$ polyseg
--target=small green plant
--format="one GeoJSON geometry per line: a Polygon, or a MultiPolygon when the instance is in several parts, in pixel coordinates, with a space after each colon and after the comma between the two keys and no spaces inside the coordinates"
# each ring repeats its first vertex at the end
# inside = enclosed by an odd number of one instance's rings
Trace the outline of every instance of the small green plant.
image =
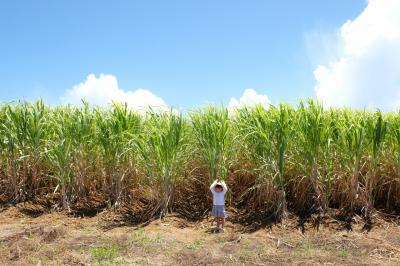
{"type": "Polygon", "coordinates": [[[117,245],[116,244],[112,244],[112,245],[101,246],[92,248],[90,252],[94,263],[97,263],[101,265],[106,265],[114,262],[116,258],[117,258],[119,253],[119,249],[117,245]]]}
{"type": "Polygon", "coordinates": [[[302,258],[310,258],[314,256],[315,252],[315,248],[313,244],[310,240],[304,240],[301,245],[300,250],[299,248],[298,255],[302,258]]]}
{"type": "Polygon", "coordinates": [[[338,256],[344,259],[349,258],[351,255],[349,251],[349,250],[344,247],[340,249],[338,253],[338,256]]]}
{"type": "Polygon", "coordinates": [[[32,265],[42,265],[42,261],[40,259],[35,256],[28,256],[26,259],[29,264],[32,265]]]}
{"type": "Polygon", "coordinates": [[[240,261],[247,262],[254,261],[256,260],[258,256],[256,252],[252,251],[245,250],[241,250],[238,255],[240,261]]]}
{"type": "Polygon", "coordinates": [[[204,240],[202,239],[196,239],[186,247],[189,249],[196,250],[197,250],[203,247],[204,243],[204,240]]]}
{"type": "Polygon", "coordinates": [[[153,246],[158,246],[163,245],[165,241],[161,234],[158,231],[154,237],[152,237],[146,234],[145,229],[141,228],[137,230],[130,236],[129,240],[129,244],[140,247],[145,248],[147,248],[153,246]]]}

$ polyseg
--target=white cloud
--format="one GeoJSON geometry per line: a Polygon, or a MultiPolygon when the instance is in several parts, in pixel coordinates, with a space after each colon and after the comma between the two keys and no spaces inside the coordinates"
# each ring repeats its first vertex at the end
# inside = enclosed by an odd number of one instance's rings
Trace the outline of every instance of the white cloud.
{"type": "Polygon", "coordinates": [[[244,92],[238,101],[236,98],[231,98],[228,107],[229,110],[233,110],[238,109],[245,107],[252,107],[258,104],[262,105],[263,107],[268,108],[271,103],[267,95],[258,94],[254,89],[250,88],[249,88],[244,91],[244,92]]]}
{"type": "Polygon", "coordinates": [[[80,105],[82,99],[87,100],[92,106],[106,106],[113,102],[127,103],[129,108],[143,112],[149,109],[149,107],[157,111],[168,111],[169,109],[163,99],[144,89],[138,89],[134,91],[125,91],[119,87],[118,82],[116,77],[112,75],[101,74],[98,78],[93,74],[89,74],[84,82],[76,85],[69,89],[61,99],[64,104],[69,104],[80,105]]]}
{"type": "Polygon", "coordinates": [[[337,51],[340,51],[338,58],[316,68],[314,74],[317,83],[315,88],[318,99],[328,106],[348,106],[362,108],[380,108],[386,110],[392,110],[400,107],[400,0],[369,0],[366,8],[357,18],[342,25],[338,33],[337,51]]]}

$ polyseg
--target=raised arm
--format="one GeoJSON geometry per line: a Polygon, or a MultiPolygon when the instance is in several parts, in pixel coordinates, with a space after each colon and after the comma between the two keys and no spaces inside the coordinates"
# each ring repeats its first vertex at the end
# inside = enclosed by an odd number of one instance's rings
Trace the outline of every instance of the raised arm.
{"type": "Polygon", "coordinates": [[[224,193],[227,192],[228,189],[226,184],[225,181],[221,180],[223,181],[220,182],[223,188],[223,191],[224,193]]]}

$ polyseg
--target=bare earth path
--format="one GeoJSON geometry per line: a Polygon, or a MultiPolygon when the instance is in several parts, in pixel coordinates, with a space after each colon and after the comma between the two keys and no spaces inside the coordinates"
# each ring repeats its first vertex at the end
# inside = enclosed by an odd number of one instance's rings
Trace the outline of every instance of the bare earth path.
{"type": "Polygon", "coordinates": [[[286,227],[278,226],[253,232],[245,232],[242,226],[228,223],[225,234],[212,234],[208,232],[209,222],[189,223],[172,215],[163,221],[155,221],[142,228],[127,226],[108,228],[103,214],[88,218],[78,218],[59,213],[44,214],[35,218],[23,214],[15,207],[0,209],[0,265],[274,265],[400,265],[400,227],[394,223],[381,221],[368,233],[363,233],[360,226],[355,225],[351,233],[340,229],[340,224],[334,221],[321,227],[319,231],[307,227],[303,235],[297,228],[295,221],[287,223],[286,227]]]}

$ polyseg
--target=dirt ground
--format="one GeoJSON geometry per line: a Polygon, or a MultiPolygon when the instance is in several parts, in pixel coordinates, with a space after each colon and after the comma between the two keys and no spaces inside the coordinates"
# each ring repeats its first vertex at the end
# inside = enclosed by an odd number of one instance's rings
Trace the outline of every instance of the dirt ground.
{"type": "Polygon", "coordinates": [[[132,226],[111,226],[109,214],[103,213],[93,217],[78,218],[61,213],[42,214],[36,218],[25,214],[16,207],[0,208],[0,265],[271,265],[275,264],[286,265],[400,265],[400,226],[395,222],[380,219],[369,233],[362,232],[362,223],[354,225],[352,231],[345,230],[339,221],[332,220],[321,226],[319,230],[307,225],[303,234],[299,229],[296,219],[290,219],[283,225],[275,225],[250,232],[245,227],[228,222],[225,233],[217,234],[210,233],[210,220],[191,223],[172,215],[162,221],[156,220],[142,227],[132,226]]]}

